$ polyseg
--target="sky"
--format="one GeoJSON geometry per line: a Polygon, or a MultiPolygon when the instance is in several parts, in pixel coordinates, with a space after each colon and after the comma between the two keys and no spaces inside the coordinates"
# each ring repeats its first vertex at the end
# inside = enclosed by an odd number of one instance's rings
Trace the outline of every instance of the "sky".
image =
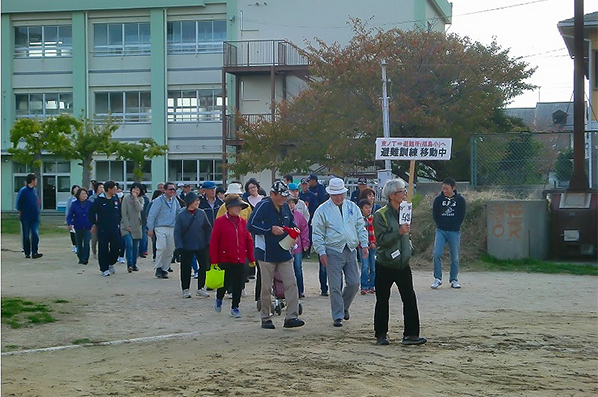
{"type": "MultiPolygon", "coordinates": [[[[453,0],[453,16],[452,25],[447,27],[447,33],[455,33],[462,37],[466,36],[485,45],[491,44],[493,37],[503,49],[509,49],[509,55],[513,58],[519,58],[538,70],[527,82],[541,87],[517,97],[506,107],[535,107],[537,102],[564,102],[573,101],[573,73],[574,61],[569,55],[565,44],[557,28],[558,22],[574,17],[574,0],[453,0]]],[[[584,4],[584,14],[598,11],[598,0],[586,0],[584,4]]],[[[586,79],[585,96],[588,96],[586,79]]]]}

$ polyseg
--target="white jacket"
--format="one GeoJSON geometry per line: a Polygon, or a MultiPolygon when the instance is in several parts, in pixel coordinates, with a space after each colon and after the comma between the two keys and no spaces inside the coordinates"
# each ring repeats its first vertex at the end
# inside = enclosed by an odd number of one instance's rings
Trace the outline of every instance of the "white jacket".
{"type": "Polygon", "coordinates": [[[316,252],[320,255],[326,254],[326,248],[331,249],[340,253],[344,250],[345,244],[352,252],[361,244],[362,247],[368,247],[368,235],[361,212],[358,206],[349,200],[345,199],[342,205],[342,217],[338,206],[333,203],[331,198],[318,207],[314,214],[312,221],[312,244],[316,252]]]}

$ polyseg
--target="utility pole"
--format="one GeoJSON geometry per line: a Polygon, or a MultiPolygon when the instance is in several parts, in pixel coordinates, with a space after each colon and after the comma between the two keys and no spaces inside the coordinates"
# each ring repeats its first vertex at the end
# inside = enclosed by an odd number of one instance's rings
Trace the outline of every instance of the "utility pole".
{"type": "MultiPolygon", "coordinates": [[[[383,134],[384,138],[390,138],[389,108],[389,100],[387,92],[387,72],[386,68],[387,64],[385,60],[381,60],[382,78],[382,100],[383,122],[383,134]]],[[[392,178],[391,165],[391,160],[385,158],[384,163],[384,170],[379,171],[378,174],[379,184],[382,185],[388,180],[392,178]]]]}

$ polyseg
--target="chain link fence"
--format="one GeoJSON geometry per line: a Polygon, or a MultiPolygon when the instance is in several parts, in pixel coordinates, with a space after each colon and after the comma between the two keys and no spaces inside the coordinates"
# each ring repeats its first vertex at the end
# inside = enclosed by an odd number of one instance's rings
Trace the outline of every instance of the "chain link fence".
{"type": "MultiPolygon", "coordinates": [[[[520,133],[482,134],[471,136],[471,185],[473,189],[508,188],[517,193],[526,194],[552,188],[566,188],[573,169],[573,132],[562,133],[520,133]]],[[[598,132],[588,132],[586,136],[586,171],[590,179],[590,186],[596,188],[596,177],[598,132]]]]}

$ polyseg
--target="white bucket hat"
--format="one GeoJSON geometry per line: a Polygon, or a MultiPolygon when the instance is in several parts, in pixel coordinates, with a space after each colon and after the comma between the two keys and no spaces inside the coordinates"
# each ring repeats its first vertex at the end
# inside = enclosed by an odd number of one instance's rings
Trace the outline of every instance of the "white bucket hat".
{"type": "Polygon", "coordinates": [[[232,194],[236,194],[241,195],[245,192],[242,191],[242,185],[239,183],[230,183],[227,188],[225,195],[232,194]]]}
{"type": "Polygon", "coordinates": [[[349,190],[345,187],[344,181],[342,179],[338,178],[331,178],[328,185],[326,188],[326,192],[331,195],[336,195],[345,193],[349,190]]]}

